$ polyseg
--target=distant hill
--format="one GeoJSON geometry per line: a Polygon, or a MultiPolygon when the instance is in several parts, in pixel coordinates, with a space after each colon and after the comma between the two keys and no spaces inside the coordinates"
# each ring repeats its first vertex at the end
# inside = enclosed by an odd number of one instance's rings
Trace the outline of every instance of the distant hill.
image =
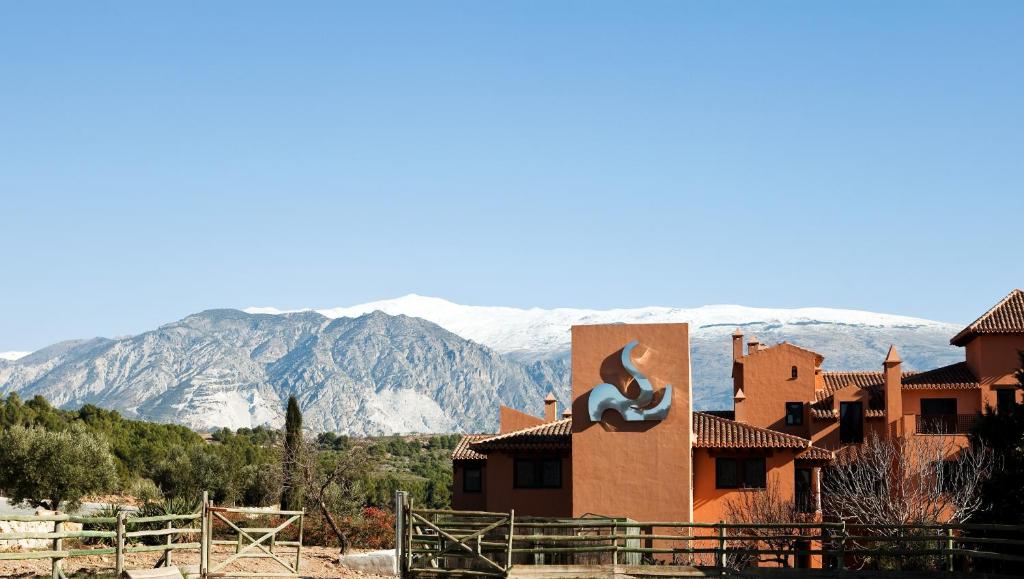
{"type": "Polygon", "coordinates": [[[0,394],[16,391],[24,398],[40,394],[58,406],[73,408],[89,403],[143,419],[184,424],[194,428],[241,427],[280,423],[285,398],[295,393],[303,408],[309,428],[362,435],[414,432],[486,431],[496,429],[498,403],[540,414],[543,395],[552,389],[564,404],[569,401],[569,326],[581,323],[690,322],[694,393],[698,408],[730,408],[730,333],[737,327],[767,343],[787,340],[823,353],[826,369],[879,369],[889,343],[897,344],[908,368],[930,368],[962,359],[962,352],[947,345],[958,326],[914,318],[836,309],[762,309],[733,306],[708,306],[693,309],[649,308],[600,311],[572,309],[530,310],[468,306],[415,295],[345,308],[283,312],[270,308],[205,311],[136,336],[114,340],[103,338],[63,342],[12,360],[0,359],[0,394]]]}

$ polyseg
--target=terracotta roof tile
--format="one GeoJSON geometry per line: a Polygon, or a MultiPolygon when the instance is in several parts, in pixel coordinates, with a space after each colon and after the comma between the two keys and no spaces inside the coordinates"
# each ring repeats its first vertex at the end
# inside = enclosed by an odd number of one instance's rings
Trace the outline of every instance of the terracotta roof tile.
{"type": "Polygon", "coordinates": [[[470,447],[472,443],[487,437],[489,435],[471,434],[462,437],[453,451],[452,456],[452,461],[467,460],[486,460],[486,455],[476,452],[470,447]]]}
{"type": "MultiPolygon", "coordinates": [[[[800,437],[768,429],[756,427],[703,412],[693,412],[695,435],[694,446],[700,448],[809,448],[810,441],[800,437]]],[[[471,435],[463,438],[453,454],[454,460],[470,460],[486,458],[483,452],[490,450],[507,449],[564,448],[571,444],[571,417],[560,420],[498,435],[471,435]]]]}
{"type": "Polygon", "coordinates": [[[810,447],[796,455],[796,460],[827,460],[829,461],[834,460],[835,456],[833,452],[825,449],[813,446],[810,447]]]}
{"type": "MultiPolygon", "coordinates": [[[[837,413],[832,407],[831,398],[837,391],[850,385],[871,390],[874,405],[881,404],[884,400],[884,376],[882,372],[823,372],[824,389],[815,392],[815,399],[811,405],[811,416],[817,419],[838,419],[837,413]]],[[[927,389],[950,390],[963,390],[980,388],[980,384],[964,362],[921,372],[910,371],[901,373],[901,387],[905,390],[922,390],[927,389]]],[[[864,416],[871,418],[884,416],[884,410],[876,407],[867,409],[864,416]]]]}
{"type": "Polygon", "coordinates": [[[478,452],[502,448],[555,448],[565,446],[571,442],[571,427],[572,421],[571,417],[510,432],[485,437],[471,443],[472,449],[478,452]]]}
{"type": "MultiPolygon", "coordinates": [[[[831,404],[827,404],[821,402],[813,404],[810,411],[813,418],[818,419],[832,420],[838,418],[838,412],[832,408],[831,404]]],[[[865,418],[880,418],[885,416],[885,411],[882,409],[874,409],[870,408],[865,411],[865,418]]]]}
{"type": "Polygon", "coordinates": [[[700,412],[693,412],[695,434],[694,447],[701,448],[807,448],[811,441],[797,436],[757,427],[700,412]]]}
{"type": "MultiPolygon", "coordinates": [[[[884,377],[882,371],[872,372],[848,372],[840,371],[838,372],[822,372],[822,376],[824,384],[824,388],[815,393],[816,400],[823,400],[830,397],[837,391],[842,389],[851,384],[863,388],[881,388],[884,384],[884,377]]],[[[908,374],[904,372],[904,377],[908,374]]]]}
{"type": "Polygon", "coordinates": [[[957,346],[963,346],[972,338],[980,334],[1015,334],[1024,333],[1024,292],[1020,289],[1013,289],[1008,295],[951,339],[950,343],[957,346]]]}
{"type": "Polygon", "coordinates": [[[980,388],[980,383],[964,361],[950,365],[918,373],[905,374],[902,380],[902,388],[911,390],[918,389],[933,389],[956,390],[975,389],[980,388]]]}

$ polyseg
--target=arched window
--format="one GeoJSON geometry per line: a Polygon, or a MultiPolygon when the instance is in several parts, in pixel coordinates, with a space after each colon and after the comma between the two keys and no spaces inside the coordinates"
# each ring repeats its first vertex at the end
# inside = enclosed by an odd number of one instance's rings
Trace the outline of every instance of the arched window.
{"type": "Polygon", "coordinates": [[[795,365],[791,367],[791,378],[795,380],[798,376],[798,369],[795,365]]]}

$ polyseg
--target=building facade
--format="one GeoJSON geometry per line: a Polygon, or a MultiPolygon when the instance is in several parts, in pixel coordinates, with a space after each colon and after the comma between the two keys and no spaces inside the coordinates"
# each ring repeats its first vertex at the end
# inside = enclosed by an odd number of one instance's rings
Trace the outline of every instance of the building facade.
{"type": "Polygon", "coordinates": [[[463,437],[453,454],[453,508],[465,510],[508,511],[537,516],[569,516],[606,515],[644,521],[725,521],[729,503],[748,493],[770,489],[812,514],[820,509],[820,473],[844,447],[861,444],[872,432],[882,436],[943,436],[959,448],[966,444],[969,427],[986,406],[1000,410],[1022,401],[1015,374],[1021,366],[1020,352],[1024,350],[1024,291],[1015,290],[950,340],[965,351],[964,362],[920,372],[905,371],[895,345],[875,371],[822,371],[822,355],[790,343],[765,346],[737,331],[732,337],[734,407],[731,411],[693,412],[687,324],[625,324],[578,326],[572,328],[572,407],[559,414],[554,396],[547,396],[544,418],[501,407],[499,433],[463,437]]]}

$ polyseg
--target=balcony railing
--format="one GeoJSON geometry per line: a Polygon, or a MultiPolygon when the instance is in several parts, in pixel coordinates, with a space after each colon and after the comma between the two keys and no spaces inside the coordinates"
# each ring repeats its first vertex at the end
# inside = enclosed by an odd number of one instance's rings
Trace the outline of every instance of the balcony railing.
{"type": "Polygon", "coordinates": [[[916,434],[959,435],[968,434],[978,418],[977,414],[951,414],[947,415],[916,415],[916,434]]]}

